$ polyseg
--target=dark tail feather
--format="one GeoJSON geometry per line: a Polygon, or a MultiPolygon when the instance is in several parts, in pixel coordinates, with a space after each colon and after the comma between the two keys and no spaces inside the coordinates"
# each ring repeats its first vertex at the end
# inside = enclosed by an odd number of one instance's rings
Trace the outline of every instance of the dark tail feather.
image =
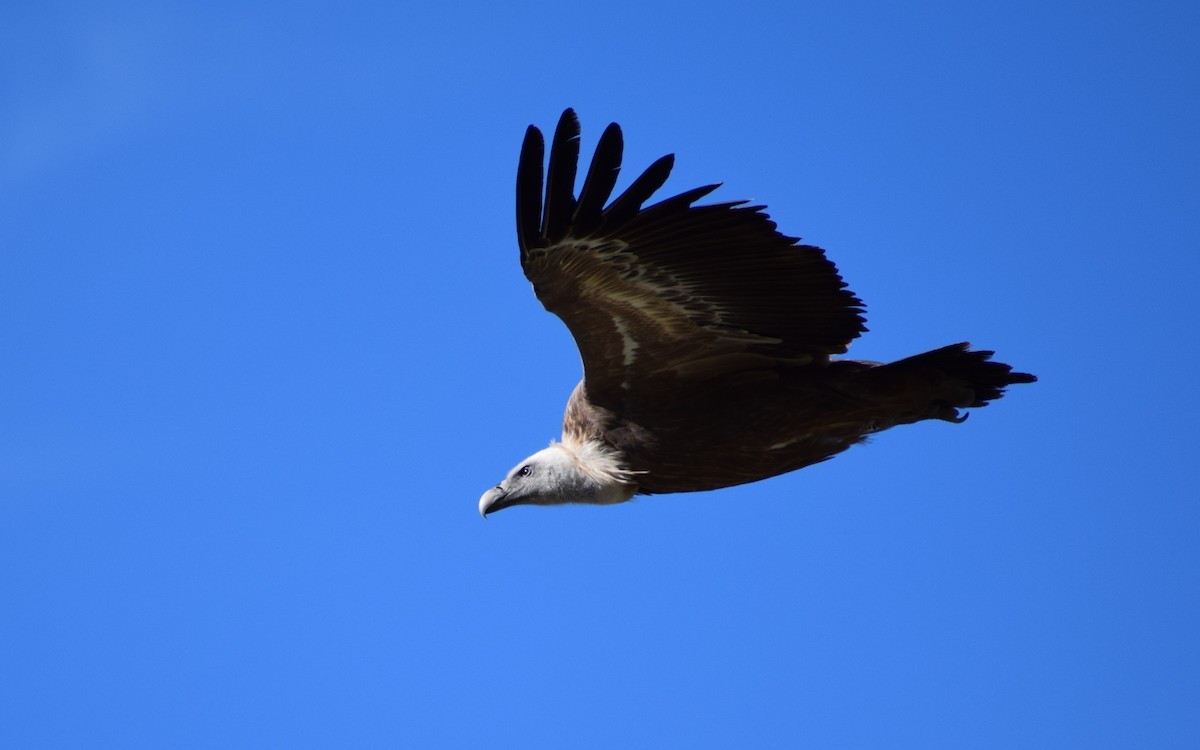
{"type": "Polygon", "coordinates": [[[877,387],[897,399],[902,395],[909,405],[897,423],[909,422],[932,418],[955,422],[965,421],[966,417],[959,409],[980,407],[1003,396],[1006,387],[1013,384],[1034,382],[1038,379],[1029,373],[1015,372],[1010,365],[991,360],[993,351],[973,351],[966,342],[947,346],[874,368],[868,372],[877,387]]]}

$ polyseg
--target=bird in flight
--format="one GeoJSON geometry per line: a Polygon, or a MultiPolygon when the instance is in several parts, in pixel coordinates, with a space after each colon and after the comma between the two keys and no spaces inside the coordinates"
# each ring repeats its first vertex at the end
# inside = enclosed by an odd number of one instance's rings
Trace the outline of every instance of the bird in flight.
{"type": "Polygon", "coordinates": [[[630,500],[634,495],[712,490],[766,479],[824,461],[886,428],[931,419],[962,423],[968,410],[1002,397],[1006,386],[1037,380],[991,358],[993,354],[958,343],[886,364],[838,358],[864,330],[864,308],[821,249],[780,233],[761,207],[743,201],[694,205],[719,185],[698,187],[649,206],[642,206],[665,182],[674,164],[671,154],[656,161],[617,198],[609,202],[621,165],[624,137],[615,122],[604,130],[578,196],[574,193],[581,129],[575,112],[567,108],[558,122],[543,180],[544,140],[536,126],[527,128],[517,171],[516,216],[521,265],[541,303],[566,323],[580,351],[584,375],[567,402],[560,441],[524,459],[478,501],[481,515],[517,505],[612,504],[630,500]]]}

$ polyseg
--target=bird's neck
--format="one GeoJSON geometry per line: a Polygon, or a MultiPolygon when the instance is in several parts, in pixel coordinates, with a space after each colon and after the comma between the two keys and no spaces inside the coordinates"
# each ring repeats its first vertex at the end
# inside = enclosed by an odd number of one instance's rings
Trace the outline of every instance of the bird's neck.
{"type": "Polygon", "coordinates": [[[571,441],[565,437],[564,442],[553,444],[571,459],[573,472],[579,484],[578,491],[584,502],[599,504],[611,504],[630,500],[637,490],[636,473],[627,469],[621,452],[597,440],[571,441]]]}

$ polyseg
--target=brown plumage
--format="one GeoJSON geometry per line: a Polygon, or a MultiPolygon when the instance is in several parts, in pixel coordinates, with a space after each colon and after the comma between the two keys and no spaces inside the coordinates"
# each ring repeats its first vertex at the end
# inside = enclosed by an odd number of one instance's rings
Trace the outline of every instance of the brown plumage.
{"type": "Polygon", "coordinates": [[[481,513],[524,503],[619,502],[636,494],[708,490],[760,480],[822,461],[875,433],[896,425],[930,419],[962,422],[959,409],[981,407],[1000,396],[1009,384],[1035,382],[1035,377],[990,360],[992,353],[956,344],[888,364],[833,359],[864,331],[862,305],[821,250],[779,233],[761,207],[739,202],[692,205],[717,187],[710,184],[642,208],[669,175],[674,157],[657,160],[621,195],[609,203],[621,164],[622,134],[616,123],[605,129],[577,199],[574,194],[580,130],[574,111],[567,109],[559,120],[543,185],[544,142],[540,130],[530,125],[522,148],[517,180],[517,226],[522,266],[540,301],[568,325],[583,357],[584,378],[570,398],[564,417],[563,442],[532,456],[480,500],[481,513]]]}

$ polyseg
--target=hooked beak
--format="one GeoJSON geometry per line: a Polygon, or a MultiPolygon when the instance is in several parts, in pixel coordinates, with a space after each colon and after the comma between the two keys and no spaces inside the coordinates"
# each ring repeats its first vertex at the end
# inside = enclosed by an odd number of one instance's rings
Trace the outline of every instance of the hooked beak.
{"type": "Polygon", "coordinates": [[[478,508],[482,517],[486,518],[489,513],[507,507],[505,501],[507,493],[501,486],[497,485],[484,493],[479,500],[478,508]]]}

